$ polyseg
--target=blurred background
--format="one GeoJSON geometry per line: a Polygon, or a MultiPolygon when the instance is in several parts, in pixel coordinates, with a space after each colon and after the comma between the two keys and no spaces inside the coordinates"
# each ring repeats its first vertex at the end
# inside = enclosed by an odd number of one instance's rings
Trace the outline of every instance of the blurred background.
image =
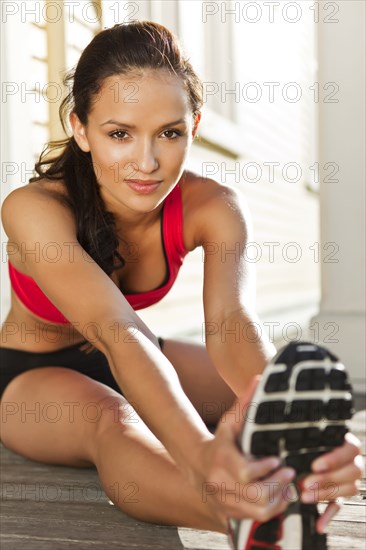
{"type": "MultiPolygon", "coordinates": [[[[149,19],[165,25],[177,35],[186,54],[204,82],[204,104],[198,136],[191,149],[187,169],[242,190],[249,204],[254,222],[254,239],[244,252],[248,261],[255,263],[257,270],[257,310],[267,334],[277,347],[295,339],[309,339],[334,351],[348,367],[357,394],[365,394],[365,59],[365,2],[354,0],[333,2],[241,1],[157,0],[149,1],[97,0],[67,0],[5,1],[1,2],[2,87],[1,164],[2,201],[12,189],[27,184],[39,155],[47,141],[64,137],[58,115],[59,106],[66,91],[62,84],[63,74],[77,63],[81,53],[96,33],[115,24],[135,19],[149,19]]],[[[138,313],[155,333],[167,337],[186,337],[200,341],[204,339],[202,298],[203,250],[197,249],[186,258],[175,286],[161,302],[138,313]]],[[[10,290],[5,243],[7,239],[2,227],[1,296],[1,320],[5,318],[10,306],[10,290]]],[[[231,251],[219,250],[224,256],[231,251]]]]}

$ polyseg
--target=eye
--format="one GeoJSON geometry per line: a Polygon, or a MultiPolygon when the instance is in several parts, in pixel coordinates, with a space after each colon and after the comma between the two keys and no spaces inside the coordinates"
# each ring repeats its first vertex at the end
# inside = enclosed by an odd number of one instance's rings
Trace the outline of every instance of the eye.
{"type": "Polygon", "coordinates": [[[127,134],[126,132],[121,130],[117,130],[109,134],[110,137],[112,137],[112,139],[116,139],[118,141],[123,141],[123,138],[119,136],[118,138],[117,134],[127,134]]]}
{"type": "Polygon", "coordinates": [[[172,130],[167,130],[164,132],[163,132],[164,134],[171,133],[175,133],[176,135],[175,137],[169,138],[170,137],[166,138],[169,140],[173,140],[177,138],[177,137],[182,135],[180,131],[171,129],[172,130]]]}
{"type": "MultiPolygon", "coordinates": [[[[128,135],[127,132],[121,130],[117,130],[108,134],[111,138],[116,140],[119,141],[125,141],[124,136],[120,135],[123,134],[128,135]]],[[[175,130],[171,129],[163,132],[163,134],[176,134],[175,136],[171,137],[167,136],[168,141],[172,141],[178,137],[182,135],[182,134],[179,130],[175,130]]]]}

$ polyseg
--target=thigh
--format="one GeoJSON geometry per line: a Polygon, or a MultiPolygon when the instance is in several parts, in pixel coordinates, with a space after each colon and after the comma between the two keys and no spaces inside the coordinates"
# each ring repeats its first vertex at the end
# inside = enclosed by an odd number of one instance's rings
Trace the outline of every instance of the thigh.
{"type": "Polygon", "coordinates": [[[173,339],[165,338],[163,346],[163,352],[175,368],[184,391],[196,409],[207,424],[216,424],[226,409],[230,407],[236,398],[235,394],[221,377],[218,372],[207,352],[206,347],[202,344],[182,339],[173,339]]]}
{"type": "Polygon", "coordinates": [[[68,368],[50,366],[30,369],[17,376],[6,386],[1,401],[1,441],[12,450],[28,458],[43,462],[79,466],[91,466],[92,462],[87,457],[92,456],[92,443],[103,409],[102,405],[107,399],[121,407],[129,405],[124,397],[111,388],[78,372],[68,368]]]}

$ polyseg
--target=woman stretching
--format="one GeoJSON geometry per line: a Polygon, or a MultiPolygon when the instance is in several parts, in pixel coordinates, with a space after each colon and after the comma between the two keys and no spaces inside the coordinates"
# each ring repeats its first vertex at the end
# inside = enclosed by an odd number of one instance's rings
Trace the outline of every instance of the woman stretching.
{"type": "MultiPolygon", "coordinates": [[[[294,470],[280,465],[278,457],[248,460],[235,444],[236,437],[243,422],[242,411],[253,390],[253,381],[277,351],[265,338],[235,337],[235,326],[244,334],[258,322],[254,307],[255,285],[251,266],[234,254],[221,255],[221,250],[235,250],[237,242],[243,247],[251,237],[250,217],[241,194],[224,185],[185,170],[185,163],[200,122],[203,86],[170,30],[151,21],[134,21],[101,31],[84,50],[74,71],[67,74],[63,83],[72,85],[59,110],[65,133],[68,120],[73,134],[67,139],[51,143],[36,165],[37,177],[9,194],[2,207],[2,220],[8,239],[9,270],[12,289],[12,305],[1,332],[2,443],[10,449],[32,460],[76,467],[96,467],[106,494],[126,514],[146,522],[228,532],[228,518],[252,518],[263,522],[285,510],[288,504],[281,488],[294,478],[294,470]],[[164,342],[152,333],[136,312],[161,300],[173,285],[185,255],[201,245],[205,252],[203,299],[206,333],[206,346],[170,339],[164,342]],[[263,489],[259,501],[240,499],[242,484],[253,482],[263,489]],[[126,498],[125,485],[134,483],[137,491],[133,499],[126,498]],[[210,483],[220,484],[221,491],[205,491],[210,483]],[[276,484],[274,493],[267,491],[265,482],[276,484]],[[218,424],[214,435],[206,424],[218,424]]],[[[349,437],[340,448],[325,455],[326,469],[314,478],[318,483],[337,483],[337,497],[356,494],[360,470],[358,441],[349,437]]],[[[334,503],[319,521],[318,529],[323,530],[334,510],[334,503]]]]}

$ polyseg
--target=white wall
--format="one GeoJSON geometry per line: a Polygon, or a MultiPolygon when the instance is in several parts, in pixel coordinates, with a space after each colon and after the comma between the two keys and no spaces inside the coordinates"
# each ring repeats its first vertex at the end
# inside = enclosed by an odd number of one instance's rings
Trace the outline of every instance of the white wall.
{"type": "MultiPolygon", "coordinates": [[[[32,130],[32,120],[30,106],[30,102],[34,100],[34,94],[28,93],[31,89],[32,77],[29,52],[31,24],[23,22],[20,14],[1,19],[1,63],[2,85],[1,118],[1,202],[11,190],[26,183],[32,172],[33,162],[31,142],[32,130]],[[22,36],[22,47],[19,46],[19,36],[22,36]]],[[[1,303],[0,319],[3,320],[10,306],[10,286],[8,278],[6,250],[5,245],[7,238],[1,225],[1,303]]]]}
{"type": "MultiPolygon", "coordinates": [[[[240,2],[210,3],[209,11],[199,2],[194,2],[194,16],[190,17],[189,8],[181,19],[181,23],[190,22],[181,34],[184,46],[196,67],[202,67],[206,98],[199,134],[207,146],[193,145],[189,166],[197,172],[238,188],[246,195],[253,217],[256,240],[248,251],[257,268],[257,308],[269,335],[273,335],[277,343],[284,343],[294,337],[310,337],[319,341],[323,336],[315,325],[309,332],[309,320],[316,311],[320,294],[319,234],[317,185],[311,168],[316,160],[316,108],[313,91],[309,90],[316,80],[315,31],[313,12],[304,9],[298,21],[290,23],[297,15],[288,10],[283,17],[281,5],[272,13],[274,22],[263,3],[255,3],[263,9],[257,22],[250,22],[257,17],[254,11],[244,12],[240,2]],[[299,101],[291,100],[300,89],[299,101]],[[209,44],[208,50],[204,50],[204,43],[209,44]]],[[[203,264],[201,251],[196,251],[192,257],[187,256],[176,286],[160,304],[139,313],[159,333],[177,336],[186,333],[201,339],[203,316],[201,300],[203,264]]],[[[186,8],[193,3],[185,2],[186,8]]]]}
{"type": "Polygon", "coordinates": [[[326,170],[321,171],[320,219],[322,244],[331,243],[336,252],[331,259],[323,254],[321,265],[322,289],[319,312],[312,322],[322,325],[331,324],[336,331],[329,346],[346,364],[351,374],[354,386],[359,391],[365,391],[365,189],[365,14],[365,2],[352,1],[339,3],[338,23],[330,25],[320,21],[318,29],[319,79],[324,83],[333,82],[339,87],[333,103],[323,101],[319,105],[319,162],[322,167],[329,162],[335,163],[339,169],[334,182],[326,183],[326,170]]]}
{"type": "MultiPolygon", "coordinates": [[[[283,98],[282,91],[286,83],[296,81],[303,91],[313,81],[316,64],[314,53],[314,25],[308,13],[294,24],[283,19],[280,8],[274,15],[276,20],[270,24],[266,11],[257,23],[248,22],[242,14],[226,15],[222,10],[223,5],[237,9],[238,2],[218,3],[219,9],[215,14],[203,14],[204,2],[175,2],[164,0],[164,2],[133,2],[140,8],[137,17],[155,19],[180,34],[183,45],[204,81],[206,94],[199,140],[193,146],[187,167],[203,175],[211,175],[218,180],[241,189],[246,196],[253,215],[255,235],[250,257],[257,267],[257,300],[259,316],[267,324],[268,334],[273,327],[276,341],[300,335],[299,330],[305,329],[312,314],[316,312],[319,295],[319,265],[314,259],[318,240],[318,196],[307,189],[315,186],[309,168],[315,161],[314,103],[305,92],[299,101],[293,102],[283,98]],[[256,82],[264,95],[259,102],[249,101],[251,89],[243,96],[246,84],[256,82]],[[272,102],[265,84],[272,81],[281,83],[272,102]],[[285,176],[283,171],[290,162],[301,168],[300,178],[295,183],[296,175],[291,168],[285,176]],[[224,91],[232,89],[239,90],[241,97],[235,102],[236,96],[224,91]],[[271,177],[269,164],[278,163],[271,177]],[[189,9],[194,11],[194,17],[189,17],[189,9]],[[262,176],[256,181],[258,168],[262,176]]],[[[201,249],[187,257],[175,286],[162,302],[139,313],[155,332],[164,336],[188,335],[201,340],[203,316],[202,299],[202,282],[203,266],[201,249]]],[[[21,137],[21,150],[14,128],[18,127],[17,104],[12,110],[10,102],[5,105],[8,109],[6,155],[19,160],[30,154],[33,136],[31,130],[21,137]]],[[[14,46],[6,51],[5,67],[16,72],[13,78],[20,81],[29,59],[24,58],[14,68],[13,57],[20,54],[14,46]]],[[[14,41],[14,36],[28,32],[30,23],[16,23],[13,19],[5,38],[14,41]]],[[[121,21],[116,19],[110,3],[104,3],[109,7],[102,25],[108,26],[121,21]]],[[[3,312],[8,308],[8,282],[5,270],[5,287],[2,296],[3,312]]],[[[4,186],[4,195],[14,186],[27,183],[15,177],[4,186]]],[[[18,106],[29,125],[30,104],[24,103],[18,106]]],[[[75,38],[75,26],[69,25],[65,30],[66,37],[75,38]]],[[[120,15],[127,16],[126,2],[119,2],[120,15]]]]}

